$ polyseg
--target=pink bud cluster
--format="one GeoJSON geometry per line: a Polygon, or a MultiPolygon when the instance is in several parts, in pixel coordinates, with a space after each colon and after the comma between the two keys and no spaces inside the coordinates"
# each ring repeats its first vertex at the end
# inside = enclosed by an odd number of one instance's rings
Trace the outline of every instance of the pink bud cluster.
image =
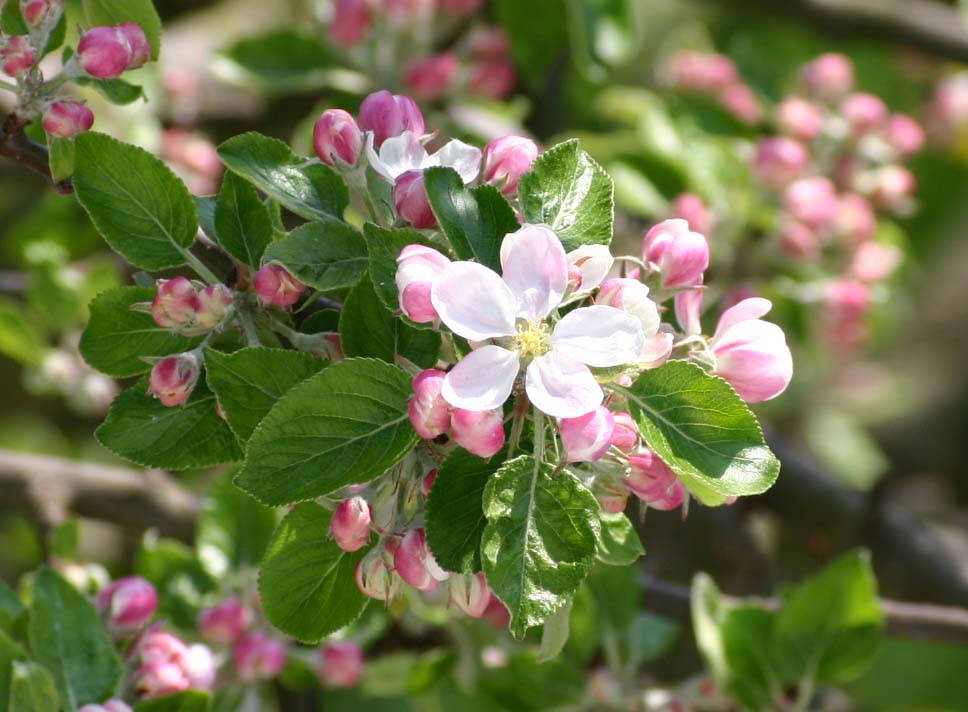
{"type": "Polygon", "coordinates": [[[759,100],[751,88],[742,81],[732,60],[725,55],[687,50],[675,53],[665,61],[660,69],[660,78],[667,86],[684,91],[709,97],[716,101],[728,112],[741,122],[750,125],[757,124],[762,118],[763,111],[759,100]]]}
{"type": "Polygon", "coordinates": [[[176,277],[169,280],[159,280],[157,293],[151,305],[152,316],[157,326],[179,332],[191,334],[205,333],[219,327],[225,319],[234,300],[232,292],[224,285],[220,284],[204,287],[198,287],[185,277],[176,277]]]}
{"type": "Polygon", "coordinates": [[[163,130],[160,156],[195,194],[206,195],[217,192],[220,177],[225,169],[213,143],[201,133],[188,131],[184,129],[173,127],[163,130]]]}
{"type": "Polygon", "coordinates": [[[137,666],[132,677],[132,686],[138,695],[148,698],[161,697],[190,689],[210,690],[215,680],[216,664],[212,651],[203,644],[188,645],[178,638],[156,627],[148,631],[137,640],[130,653],[137,666]]]}
{"type": "Polygon", "coordinates": [[[91,76],[100,79],[111,79],[120,77],[124,72],[141,67],[151,59],[152,49],[142,28],[136,24],[127,22],[116,26],[104,26],[92,28],[82,35],[77,48],[77,59],[82,69],[91,76]]]}

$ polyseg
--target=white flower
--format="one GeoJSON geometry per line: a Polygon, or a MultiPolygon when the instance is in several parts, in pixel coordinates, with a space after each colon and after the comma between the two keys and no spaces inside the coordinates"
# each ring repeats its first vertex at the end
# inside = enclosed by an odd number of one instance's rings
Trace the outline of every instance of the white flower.
{"type": "Polygon", "coordinates": [[[567,288],[569,262],[559,239],[549,228],[529,225],[505,237],[501,250],[502,276],[474,262],[453,262],[435,279],[430,298],[441,320],[455,333],[474,342],[498,338],[503,345],[487,344],[471,352],[449,372],[442,387],[443,398],[454,407],[476,411],[498,408],[510,394],[524,358],[526,363],[525,389],[530,400],[540,411],[555,417],[577,417],[593,410],[603,401],[604,393],[588,367],[614,367],[636,361],[643,349],[645,337],[639,319],[611,306],[597,305],[572,310],[551,327],[547,320],[560,304],[567,288]]]}
{"type": "Polygon", "coordinates": [[[377,152],[374,146],[374,137],[372,133],[367,134],[366,150],[370,164],[377,173],[393,184],[400,175],[411,170],[419,170],[439,166],[454,168],[466,185],[477,179],[480,170],[482,154],[480,149],[457,140],[452,140],[432,155],[427,153],[419,136],[409,131],[405,131],[400,135],[386,139],[377,152]]]}
{"type": "Polygon", "coordinates": [[[581,276],[581,282],[575,292],[585,292],[593,290],[601,284],[613,266],[614,260],[607,245],[589,244],[580,247],[567,254],[568,262],[579,269],[581,276]]]}

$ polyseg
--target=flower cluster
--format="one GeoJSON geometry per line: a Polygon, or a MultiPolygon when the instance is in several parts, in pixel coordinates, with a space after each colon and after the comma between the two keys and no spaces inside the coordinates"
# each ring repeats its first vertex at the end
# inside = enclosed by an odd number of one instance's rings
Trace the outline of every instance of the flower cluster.
{"type": "Polygon", "coordinates": [[[688,50],[684,50],[676,53],[667,59],[659,69],[659,78],[662,83],[670,87],[687,92],[709,97],[716,101],[727,111],[743,123],[751,125],[758,123],[763,118],[763,110],[761,104],[753,90],[741,79],[732,60],[725,55],[688,50]]]}

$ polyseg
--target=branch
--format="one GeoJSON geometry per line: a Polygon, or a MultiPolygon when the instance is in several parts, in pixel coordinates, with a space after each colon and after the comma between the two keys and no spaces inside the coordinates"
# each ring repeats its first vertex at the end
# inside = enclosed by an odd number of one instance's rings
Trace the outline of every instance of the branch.
{"type": "MultiPolygon", "coordinates": [[[[880,603],[885,619],[887,635],[947,643],[968,644],[968,609],[927,604],[916,604],[885,599],[881,599],[880,603]]],[[[662,614],[687,620],[691,619],[689,586],[649,577],[643,580],[645,606],[662,614]]],[[[777,598],[757,598],[747,599],[725,596],[727,603],[753,602],[771,610],[778,610],[781,604],[777,598]]]]}
{"type": "Polygon", "coordinates": [[[161,534],[189,542],[193,541],[195,522],[200,510],[199,500],[179,485],[166,474],[155,470],[139,471],[113,466],[87,463],[61,458],[0,450],[0,508],[30,508],[42,523],[52,524],[63,520],[70,510],[82,516],[112,522],[137,531],[155,527],[161,534]]]}
{"type": "Polygon", "coordinates": [[[715,0],[720,4],[747,9],[754,8],[791,16],[810,22],[824,32],[842,34],[851,34],[895,42],[919,49],[937,57],[968,63],[968,27],[963,16],[955,7],[930,0],[715,0]]]}
{"type": "Polygon", "coordinates": [[[50,170],[48,151],[46,147],[28,138],[24,132],[24,127],[29,123],[10,113],[0,126],[0,155],[8,157],[28,169],[45,177],[59,193],[68,194],[74,192],[70,178],[59,181],[53,180],[50,170]]]}

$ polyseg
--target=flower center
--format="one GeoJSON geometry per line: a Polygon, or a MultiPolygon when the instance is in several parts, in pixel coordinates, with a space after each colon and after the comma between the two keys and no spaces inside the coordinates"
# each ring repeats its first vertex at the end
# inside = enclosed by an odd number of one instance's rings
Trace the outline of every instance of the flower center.
{"type": "Polygon", "coordinates": [[[515,349],[523,356],[536,357],[548,352],[551,331],[543,319],[536,322],[519,322],[516,327],[517,331],[514,337],[515,349]]]}

